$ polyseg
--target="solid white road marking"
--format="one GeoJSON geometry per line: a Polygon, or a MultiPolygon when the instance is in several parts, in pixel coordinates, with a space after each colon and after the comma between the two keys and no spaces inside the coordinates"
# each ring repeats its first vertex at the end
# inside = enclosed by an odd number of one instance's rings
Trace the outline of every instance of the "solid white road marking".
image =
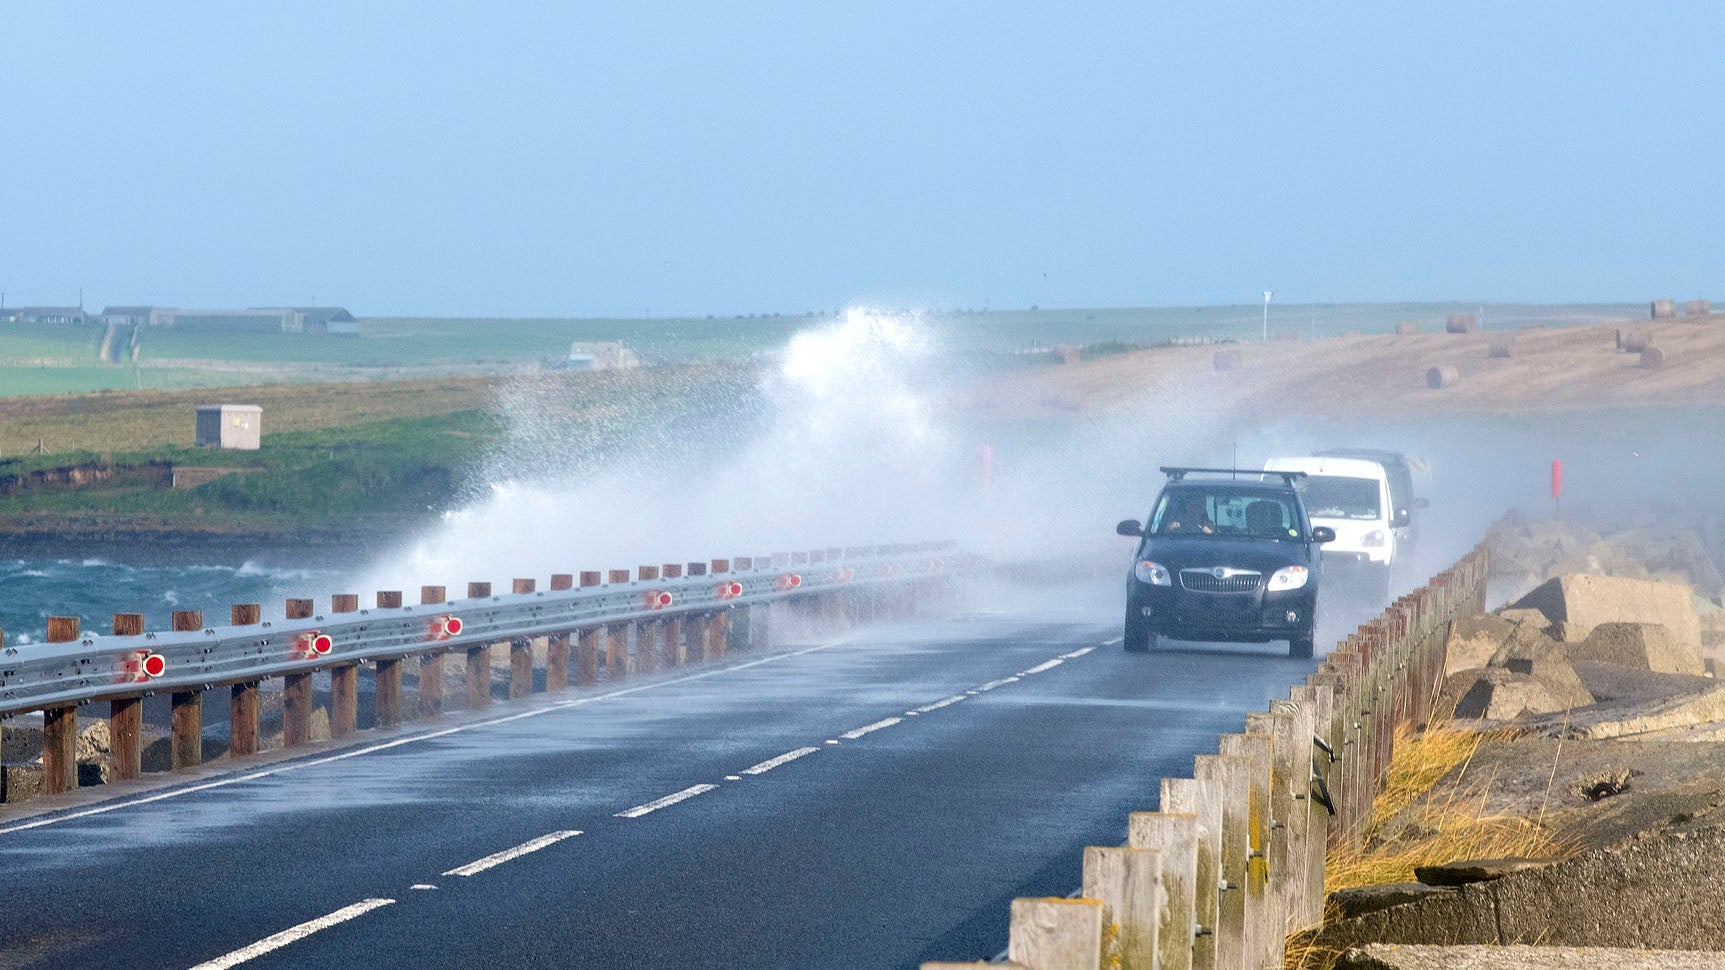
{"type": "Polygon", "coordinates": [[[727,674],[844,645],[859,634],[851,634],[823,644],[722,668],[585,697],[573,698],[532,710],[395,739],[325,757],[285,763],[268,769],[171,790],[130,800],[113,802],[78,811],[38,819],[0,828],[0,835],[76,820],[207,790],[253,781],[280,774],[354,758],[406,745],[556,712],[630,694],[727,674]]]}
{"type": "Polygon", "coordinates": [[[197,965],[191,970],[225,970],[279,949],[319,931],[356,918],[371,911],[394,903],[393,899],[372,898],[353,904],[321,917],[305,922],[223,956],[197,965]]]}
{"type": "Polygon", "coordinates": [[[848,740],[855,740],[870,733],[901,723],[904,719],[900,717],[890,717],[857,729],[841,734],[840,738],[848,740]]]}
{"type": "Polygon", "coordinates": [[[1064,658],[1055,658],[1023,671],[1019,676],[1023,676],[1043,672],[1054,668],[1064,663],[1064,658]]]}
{"type": "Polygon", "coordinates": [[[804,747],[786,753],[743,770],[744,775],[760,775],[786,763],[816,752],[821,749],[814,747],[804,747]]]}
{"type": "Polygon", "coordinates": [[[438,888],[434,885],[428,884],[415,884],[410,886],[410,890],[435,890],[438,888]]]}
{"type": "Polygon", "coordinates": [[[734,782],[742,780],[741,775],[727,775],[723,779],[728,782],[734,782]]]}
{"type": "Polygon", "coordinates": [[[484,857],[473,862],[441,873],[445,876],[471,876],[495,867],[509,861],[544,848],[563,840],[582,834],[579,830],[554,832],[528,841],[512,848],[484,857]]]}
{"type": "Polygon", "coordinates": [[[1011,676],[987,683],[975,689],[979,692],[985,692],[1007,684],[1017,682],[1020,678],[1016,676],[1011,676]]]}
{"type": "Polygon", "coordinates": [[[717,788],[716,784],[698,784],[651,802],[635,807],[623,812],[615,813],[614,817],[625,818],[637,818],[717,788]]]}
{"type": "Polygon", "coordinates": [[[967,695],[955,695],[914,710],[918,714],[928,713],[939,709],[965,700],[967,695]]]}
{"type": "Polygon", "coordinates": [[[829,745],[836,745],[840,744],[840,741],[833,739],[827,739],[825,743],[829,745]]]}

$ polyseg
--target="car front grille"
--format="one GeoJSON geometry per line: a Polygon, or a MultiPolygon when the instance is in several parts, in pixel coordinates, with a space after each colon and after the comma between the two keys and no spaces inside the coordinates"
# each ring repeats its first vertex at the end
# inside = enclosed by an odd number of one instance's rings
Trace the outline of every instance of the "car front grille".
{"type": "Polygon", "coordinates": [[[1180,570],[1181,586],[1190,591],[1210,593],[1234,593],[1253,592],[1259,588],[1263,576],[1259,571],[1239,570],[1224,567],[1218,577],[1216,569],[1210,568],[1180,570]]]}

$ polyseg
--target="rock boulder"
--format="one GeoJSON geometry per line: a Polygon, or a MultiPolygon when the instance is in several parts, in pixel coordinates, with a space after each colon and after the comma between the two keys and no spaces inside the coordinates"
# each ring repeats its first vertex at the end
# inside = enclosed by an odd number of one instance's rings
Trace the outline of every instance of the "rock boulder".
{"type": "Polygon", "coordinates": [[[1662,624],[1670,630],[1679,643],[1700,645],[1700,623],[1691,601],[1691,589],[1683,585],[1590,574],[1567,574],[1548,580],[1513,604],[1515,608],[1537,609],[1562,631],[1564,640],[1583,640],[1598,624],[1616,622],[1662,624]]]}
{"type": "Polygon", "coordinates": [[[1673,673],[1699,676],[1705,673],[1699,639],[1681,643],[1665,625],[1656,623],[1605,622],[1596,625],[1580,643],[1571,643],[1566,646],[1568,658],[1573,662],[1604,663],[1661,673],[1673,673]]]}

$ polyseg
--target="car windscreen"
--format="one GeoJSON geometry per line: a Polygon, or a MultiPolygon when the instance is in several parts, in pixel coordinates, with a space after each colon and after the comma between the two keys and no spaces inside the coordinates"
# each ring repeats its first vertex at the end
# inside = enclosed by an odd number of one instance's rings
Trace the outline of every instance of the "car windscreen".
{"type": "Polygon", "coordinates": [[[1379,481],[1375,479],[1332,476],[1308,476],[1300,485],[1308,514],[1315,518],[1328,518],[1373,520],[1381,517],[1379,481]]]}
{"type": "Polygon", "coordinates": [[[1270,494],[1215,490],[1189,489],[1163,494],[1152,517],[1150,534],[1160,536],[1249,538],[1297,541],[1301,539],[1300,522],[1296,507],[1289,497],[1270,494]]]}

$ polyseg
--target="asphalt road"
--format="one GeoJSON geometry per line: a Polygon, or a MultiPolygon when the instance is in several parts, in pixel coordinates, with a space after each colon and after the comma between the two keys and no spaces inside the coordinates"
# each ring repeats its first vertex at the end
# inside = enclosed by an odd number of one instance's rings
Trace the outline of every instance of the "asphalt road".
{"type": "Polygon", "coordinates": [[[1286,659],[1282,645],[1223,645],[1134,656],[1120,650],[1116,582],[1000,612],[860,630],[841,642],[817,643],[613,687],[501,705],[347,749],[34,819],[0,821],[0,967],[410,967],[910,967],[925,959],[988,959],[1004,946],[1012,897],[1067,894],[1079,884],[1082,846],[1123,843],[1128,812],[1154,809],[1160,777],[1189,774],[1192,758],[1304,675],[1312,662],[1286,659]]]}

